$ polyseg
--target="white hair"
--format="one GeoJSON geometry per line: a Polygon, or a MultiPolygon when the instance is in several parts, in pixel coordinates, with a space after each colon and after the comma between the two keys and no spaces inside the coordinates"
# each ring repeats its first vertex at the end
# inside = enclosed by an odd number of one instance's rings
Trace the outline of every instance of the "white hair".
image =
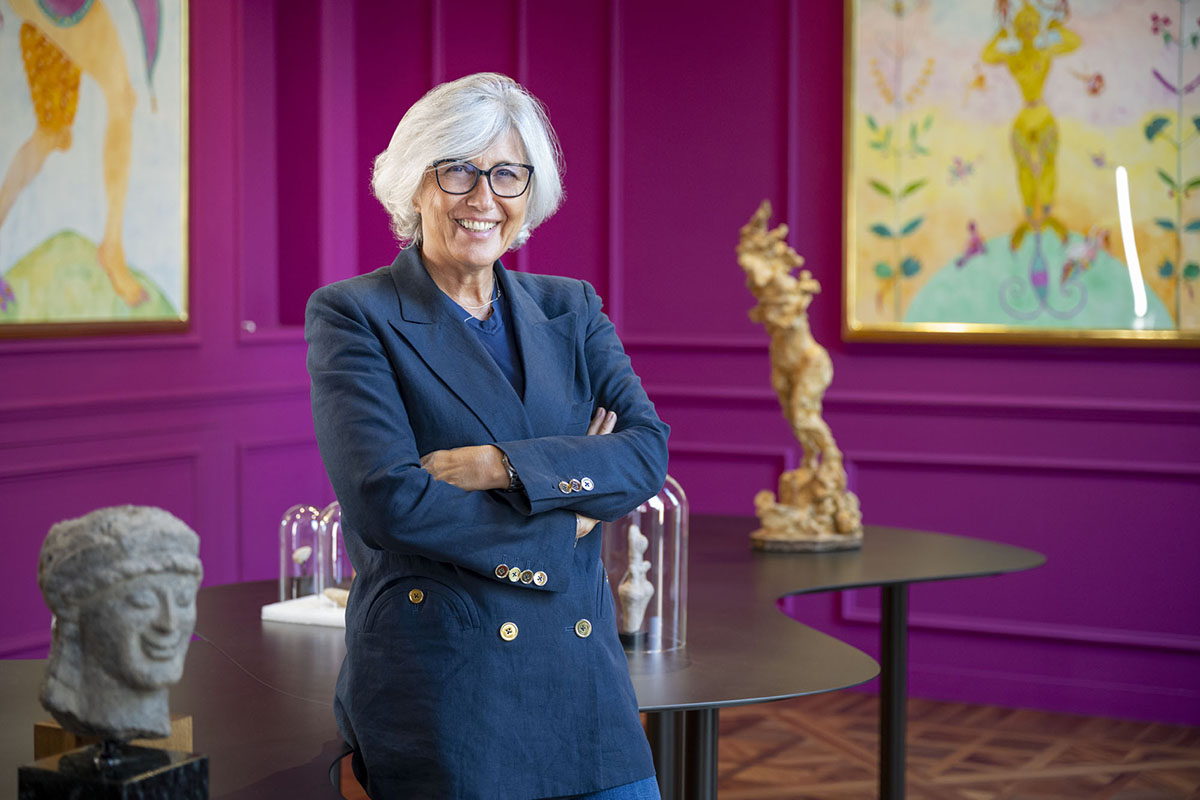
{"type": "Polygon", "coordinates": [[[511,246],[515,249],[527,241],[533,229],[552,215],[562,203],[561,150],[543,105],[516,81],[499,73],[477,73],[434,87],[408,110],[397,126],[386,150],[374,159],[371,190],[389,214],[394,232],[404,247],[421,244],[421,219],[414,202],[433,161],[445,158],[467,160],[477,156],[511,131],[516,133],[534,170],[529,187],[525,221],[511,246]]]}

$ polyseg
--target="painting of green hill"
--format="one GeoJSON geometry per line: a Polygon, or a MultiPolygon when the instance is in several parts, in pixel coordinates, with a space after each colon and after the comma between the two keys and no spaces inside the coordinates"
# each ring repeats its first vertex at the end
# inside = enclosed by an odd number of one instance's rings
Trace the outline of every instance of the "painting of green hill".
{"type": "Polygon", "coordinates": [[[1036,236],[1028,235],[1014,253],[1010,248],[1007,234],[987,239],[984,251],[967,258],[960,267],[953,260],[940,268],[914,297],[904,316],[905,323],[962,323],[1060,329],[1174,329],[1173,321],[1162,301],[1151,291],[1147,290],[1147,312],[1141,325],[1135,325],[1134,299],[1127,265],[1101,249],[1088,268],[1076,270],[1063,282],[1063,268],[1068,259],[1067,250],[1081,246],[1083,238],[1072,232],[1065,245],[1054,235],[1041,236],[1042,257],[1046,266],[1044,294],[1040,298],[1031,281],[1031,265],[1036,260],[1036,236]]]}
{"type": "Polygon", "coordinates": [[[117,295],[97,258],[98,246],[75,231],[65,230],[54,234],[14,264],[3,276],[13,294],[0,312],[0,324],[162,321],[178,321],[181,317],[158,286],[142,272],[130,264],[130,271],[146,291],[147,299],[131,308],[117,295]]]}

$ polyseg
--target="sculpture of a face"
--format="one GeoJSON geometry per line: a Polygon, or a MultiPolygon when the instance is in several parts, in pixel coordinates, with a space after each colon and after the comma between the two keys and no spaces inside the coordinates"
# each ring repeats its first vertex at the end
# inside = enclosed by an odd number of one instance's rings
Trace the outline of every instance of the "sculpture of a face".
{"type": "Polygon", "coordinates": [[[121,740],[169,735],[168,687],[181,679],[188,646],[196,620],[196,595],[202,575],[197,536],[185,523],[160,508],[120,506],[96,510],[86,516],[57,523],[48,533],[39,558],[38,580],[47,604],[55,617],[50,653],[40,696],[42,704],[64,728],[76,734],[121,740]]]}
{"type": "Polygon", "coordinates": [[[182,676],[187,648],[196,618],[195,598],[198,582],[194,576],[168,572],[136,576],[106,587],[82,613],[80,624],[83,651],[86,657],[95,659],[104,670],[119,680],[139,689],[147,690],[165,687],[179,681],[182,676]]]}

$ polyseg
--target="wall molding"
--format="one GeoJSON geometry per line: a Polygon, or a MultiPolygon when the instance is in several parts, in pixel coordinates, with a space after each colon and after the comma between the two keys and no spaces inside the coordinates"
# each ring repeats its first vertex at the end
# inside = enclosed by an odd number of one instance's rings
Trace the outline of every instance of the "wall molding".
{"type": "MultiPolygon", "coordinates": [[[[1126,462],[1079,458],[1060,458],[1021,456],[939,454],[908,451],[865,451],[851,448],[843,451],[847,468],[856,468],[866,464],[932,467],[960,470],[965,469],[984,471],[1056,472],[1128,476],[1139,475],[1162,478],[1200,478],[1200,464],[1164,462],[1126,462]]],[[[744,445],[713,442],[683,442],[671,441],[668,448],[673,455],[714,456],[781,459],[785,464],[785,469],[793,469],[798,465],[799,446],[744,445]]]]}
{"type": "Polygon", "coordinates": [[[801,200],[805,185],[800,155],[804,150],[802,141],[803,125],[800,98],[801,75],[804,75],[800,37],[802,17],[799,0],[790,0],[787,9],[787,44],[786,53],[788,68],[784,101],[786,110],[786,132],[785,139],[787,150],[783,157],[787,177],[785,219],[791,231],[799,230],[801,222],[801,200]]]}
{"type": "Polygon", "coordinates": [[[279,345],[292,345],[297,346],[305,344],[303,326],[278,325],[257,327],[257,323],[246,320],[236,320],[237,328],[237,341],[240,346],[279,345]],[[248,330],[246,326],[248,322],[255,325],[254,330],[248,330]]]}
{"type": "Polygon", "coordinates": [[[625,211],[624,176],[624,81],[622,35],[622,0],[612,0],[609,7],[609,75],[608,178],[607,262],[605,296],[609,299],[607,313],[616,330],[624,342],[624,257],[625,233],[623,224],[625,211]]]}
{"type": "Polygon", "coordinates": [[[180,334],[117,334],[82,336],[73,338],[31,339],[13,339],[0,342],[0,356],[33,353],[77,353],[102,351],[107,355],[123,350],[167,350],[183,348],[199,348],[202,344],[201,336],[195,331],[196,308],[192,307],[188,332],[180,334]]]}
{"type": "MultiPolygon", "coordinates": [[[[98,469],[111,469],[119,467],[135,467],[176,462],[184,464],[192,471],[191,490],[191,501],[196,509],[201,508],[196,475],[201,457],[201,450],[194,448],[178,448],[176,449],[150,451],[134,455],[130,454],[107,458],[80,459],[16,468],[12,467],[0,468],[0,483],[14,481],[63,476],[72,473],[88,473],[98,469]]],[[[5,658],[32,648],[47,646],[51,634],[46,630],[21,633],[0,639],[0,658],[5,658]]]]}
{"type": "Polygon", "coordinates": [[[47,630],[34,633],[28,633],[0,638],[0,659],[6,659],[31,650],[49,647],[51,639],[51,631],[47,630]]]}
{"type": "Polygon", "coordinates": [[[234,523],[237,529],[237,535],[235,539],[235,568],[240,580],[244,580],[246,566],[245,539],[246,532],[240,528],[246,512],[245,482],[247,473],[246,463],[248,455],[256,451],[266,451],[294,447],[318,447],[314,436],[281,436],[258,439],[239,440],[235,443],[234,464],[235,475],[234,490],[234,508],[236,512],[234,523]]]}
{"type": "Polygon", "coordinates": [[[748,445],[698,441],[671,441],[668,446],[672,456],[690,456],[694,458],[734,458],[744,460],[769,460],[781,466],[783,470],[795,469],[799,462],[799,450],[798,446],[748,445]]]}
{"type": "Polygon", "coordinates": [[[270,437],[259,439],[241,439],[236,444],[236,452],[239,459],[246,453],[257,450],[266,450],[289,447],[315,445],[317,440],[312,434],[303,436],[298,435],[270,437]]]}
{"type": "Polygon", "coordinates": [[[176,448],[155,450],[106,458],[93,458],[69,460],[17,467],[8,466],[0,467],[0,482],[95,470],[126,466],[136,466],[176,461],[189,462],[194,466],[199,464],[202,453],[199,448],[176,448]]]}
{"type": "Polygon", "coordinates": [[[1109,693],[1118,692],[1169,698],[1183,698],[1200,700],[1200,691],[1171,687],[1152,686],[1144,684],[1113,681],[1104,681],[1075,676],[1066,677],[1028,673],[1017,673],[997,670],[924,664],[912,664],[909,669],[910,676],[921,674],[969,678],[974,681],[1025,683],[1041,687],[1048,686],[1082,689],[1098,693],[1109,693]]]}
{"type": "Polygon", "coordinates": [[[710,353],[731,351],[740,352],[760,352],[765,355],[769,347],[769,340],[763,336],[742,335],[721,337],[628,332],[621,335],[624,346],[630,350],[670,350],[684,352],[699,352],[710,353]]]}
{"type": "Polygon", "coordinates": [[[444,30],[445,26],[445,12],[442,0],[432,0],[430,4],[429,35],[430,48],[429,77],[429,88],[444,82],[446,78],[444,30]]]}
{"type": "MultiPolygon", "coordinates": [[[[1065,418],[1085,423],[1100,421],[1200,424],[1200,403],[1179,401],[1129,400],[1122,399],[981,395],[885,391],[831,390],[823,399],[824,408],[836,411],[861,411],[890,413],[900,410],[939,415],[1004,418],[1065,418]]],[[[667,400],[702,400],[711,402],[778,405],[777,395],[764,383],[759,388],[658,383],[646,384],[646,392],[653,398],[667,400]]]]}
{"type": "Polygon", "coordinates": [[[149,426],[139,427],[136,431],[94,430],[69,435],[55,434],[22,438],[16,438],[0,441],[0,451],[7,449],[43,447],[56,447],[101,442],[106,442],[127,447],[131,441],[151,441],[159,437],[194,433],[204,430],[206,425],[199,421],[189,421],[182,424],[149,426]]]}
{"type": "Polygon", "coordinates": [[[28,401],[0,406],[0,419],[5,422],[26,421],[74,416],[91,416],[100,414],[131,413],[162,409],[164,405],[174,409],[262,401],[276,401],[283,398],[309,394],[309,383],[305,382],[215,387],[201,387],[185,390],[166,390],[53,401],[28,401]]]}
{"type": "Polygon", "coordinates": [[[671,441],[670,448],[673,452],[691,455],[715,455],[734,456],[754,458],[787,458],[796,451],[797,446],[732,444],[712,441],[671,441]]]}
{"type": "Polygon", "coordinates": [[[1200,478],[1200,463],[1115,461],[1087,458],[1063,458],[1028,456],[937,454],[906,451],[865,451],[851,448],[844,451],[846,463],[858,466],[865,464],[883,464],[951,468],[958,470],[1069,472],[1091,474],[1136,475],[1176,478],[1200,478]]]}
{"type": "MultiPolygon", "coordinates": [[[[1032,639],[1063,641],[1089,644],[1200,653],[1200,637],[1182,634],[1143,630],[1117,629],[1059,623],[924,612],[909,610],[909,628],[1032,639]]],[[[876,625],[880,624],[880,609],[860,606],[858,600],[861,590],[845,590],[840,593],[838,608],[840,617],[843,621],[876,625]]]]}

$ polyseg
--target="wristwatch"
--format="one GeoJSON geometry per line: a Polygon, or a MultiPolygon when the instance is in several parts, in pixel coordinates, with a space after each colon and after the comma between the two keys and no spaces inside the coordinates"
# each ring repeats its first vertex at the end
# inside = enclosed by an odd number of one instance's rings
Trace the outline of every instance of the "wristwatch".
{"type": "Polygon", "coordinates": [[[510,492],[514,492],[524,487],[520,479],[504,451],[500,451],[502,464],[508,475],[509,481],[508,487],[501,491],[510,492]]]}

